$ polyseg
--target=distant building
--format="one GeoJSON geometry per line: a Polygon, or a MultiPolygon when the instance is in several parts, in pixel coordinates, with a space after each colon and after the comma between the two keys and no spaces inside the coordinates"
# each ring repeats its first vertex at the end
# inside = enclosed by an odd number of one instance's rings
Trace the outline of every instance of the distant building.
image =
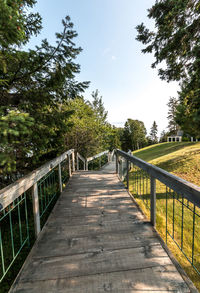
{"type": "Polygon", "coordinates": [[[167,136],[167,142],[181,142],[182,141],[183,131],[179,130],[176,135],[167,136]]]}
{"type": "Polygon", "coordinates": [[[200,138],[197,138],[191,137],[191,142],[199,142],[200,140],[200,138]]]}

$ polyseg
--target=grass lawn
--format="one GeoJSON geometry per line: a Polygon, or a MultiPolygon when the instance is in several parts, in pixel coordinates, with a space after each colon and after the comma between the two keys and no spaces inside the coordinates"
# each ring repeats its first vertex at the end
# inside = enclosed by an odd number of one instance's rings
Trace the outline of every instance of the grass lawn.
{"type": "MultiPolygon", "coordinates": [[[[200,240],[200,209],[196,207],[185,199],[183,199],[181,195],[175,193],[156,179],[157,202],[156,203],[157,212],[156,221],[156,228],[162,237],[167,243],[168,246],[194,283],[200,291],[200,275],[198,275],[189,262],[190,260],[199,272],[200,270],[200,254],[199,250],[200,240]],[[194,215],[194,208],[196,214],[194,215]]],[[[133,155],[138,157],[146,161],[197,185],[200,185],[200,143],[184,142],[180,143],[164,143],[151,146],[133,152],[133,155]]],[[[133,167],[130,173],[130,190],[138,202],[145,214],[149,217],[150,213],[149,209],[150,205],[150,180],[146,173],[137,168],[133,167]]]]}

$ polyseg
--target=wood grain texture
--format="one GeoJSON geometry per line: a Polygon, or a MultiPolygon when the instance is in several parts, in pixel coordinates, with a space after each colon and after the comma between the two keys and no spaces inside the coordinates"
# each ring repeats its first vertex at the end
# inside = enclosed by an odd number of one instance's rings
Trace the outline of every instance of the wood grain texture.
{"type": "Polygon", "coordinates": [[[67,187],[63,192],[41,233],[29,256],[11,289],[9,293],[54,293],[95,293],[112,292],[116,293],[129,292],[191,292],[160,243],[156,233],[150,223],[146,221],[122,185],[118,180],[116,174],[112,173],[112,168],[108,165],[100,172],[76,172],[72,177],[67,187]]]}

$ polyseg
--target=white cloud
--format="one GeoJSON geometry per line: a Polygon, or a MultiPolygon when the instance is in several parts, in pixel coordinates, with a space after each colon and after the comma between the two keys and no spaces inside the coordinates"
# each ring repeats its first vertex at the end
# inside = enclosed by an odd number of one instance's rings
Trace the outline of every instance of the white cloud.
{"type": "Polygon", "coordinates": [[[117,58],[115,57],[117,56],[112,55],[111,58],[114,62],[117,58]]]}

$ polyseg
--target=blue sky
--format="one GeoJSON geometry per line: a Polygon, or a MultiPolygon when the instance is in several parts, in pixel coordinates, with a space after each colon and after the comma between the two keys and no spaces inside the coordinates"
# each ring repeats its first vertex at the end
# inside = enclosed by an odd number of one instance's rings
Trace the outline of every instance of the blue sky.
{"type": "Polygon", "coordinates": [[[61,20],[67,15],[71,17],[75,30],[79,33],[75,43],[84,49],[76,61],[81,65],[81,73],[76,77],[80,81],[91,81],[90,87],[85,93],[85,98],[90,100],[92,91],[98,89],[103,98],[105,107],[108,112],[108,118],[109,122],[118,126],[122,126],[128,118],[134,119],[138,119],[144,122],[148,132],[155,119],[161,132],[167,125],[167,113],[168,109],[166,105],[170,96],[176,96],[178,85],[175,83],[168,83],[161,81],[157,75],[157,70],[150,69],[153,61],[153,55],[145,55],[141,53],[142,45],[135,40],[136,34],[135,26],[143,22],[153,28],[153,24],[147,17],[147,9],[153,5],[156,0],[45,0],[38,0],[37,5],[33,8],[40,13],[43,19],[43,29],[41,35],[31,40],[30,47],[39,43],[41,39],[46,38],[53,43],[55,40],[55,33],[62,30],[61,20]]]}

